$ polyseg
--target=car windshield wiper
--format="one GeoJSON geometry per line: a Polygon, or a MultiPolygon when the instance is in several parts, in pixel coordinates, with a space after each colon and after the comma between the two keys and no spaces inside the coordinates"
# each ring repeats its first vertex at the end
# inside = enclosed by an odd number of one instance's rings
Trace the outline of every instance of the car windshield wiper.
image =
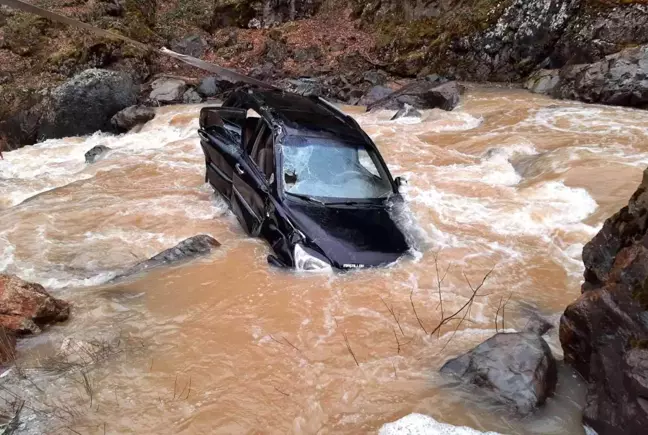
{"type": "Polygon", "coordinates": [[[305,195],[288,192],[285,192],[289,195],[304,200],[308,202],[315,203],[322,205],[327,205],[324,202],[309,196],[305,195]]]}

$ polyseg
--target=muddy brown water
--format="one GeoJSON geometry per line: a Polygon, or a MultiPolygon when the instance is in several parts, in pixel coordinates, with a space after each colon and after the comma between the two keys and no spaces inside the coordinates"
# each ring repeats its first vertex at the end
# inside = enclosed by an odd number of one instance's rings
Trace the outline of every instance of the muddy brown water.
{"type": "MultiPolygon", "coordinates": [[[[581,434],[582,384],[569,370],[562,368],[558,393],[535,415],[519,420],[484,397],[458,388],[438,374],[439,367],[449,358],[467,350],[493,334],[495,314],[500,301],[512,296],[505,312],[505,329],[522,329],[532,308],[556,323],[565,306],[578,296],[582,273],[581,250],[606,218],[624,205],[637,186],[648,163],[648,119],[646,112],[550,100],[520,90],[471,88],[455,112],[427,111],[422,122],[389,121],[391,112],[368,114],[349,108],[380,148],[393,173],[409,179],[405,194],[412,214],[407,226],[420,252],[388,269],[325,275],[307,275],[270,269],[267,265],[268,246],[245,236],[231,213],[203,182],[204,163],[196,134],[198,107],[165,107],[139,132],[116,137],[104,135],[50,141],[8,153],[0,164],[0,271],[39,282],[74,304],[72,320],[41,335],[21,342],[19,364],[31,379],[6,381],[2,394],[18,394],[38,411],[22,429],[52,432],[72,429],[80,433],[369,433],[413,411],[428,414],[443,422],[505,433],[581,434]],[[209,233],[223,244],[212,256],[186,265],[158,270],[117,285],[102,285],[118,272],[194,234],[209,233]],[[441,319],[435,257],[441,270],[451,265],[441,289],[444,312],[458,309],[471,293],[466,279],[474,286],[492,269],[467,319],[456,331],[452,323],[434,338],[424,333],[411,308],[410,294],[425,330],[431,330],[441,319]],[[86,167],[83,153],[98,143],[113,149],[102,161],[86,167]],[[61,366],[60,348],[64,340],[77,344],[76,367],[61,366]],[[82,381],[82,371],[90,381],[90,394],[82,381]],[[399,325],[384,305],[393,306],[399,325]],[[345,337],[359,364],[348,351],[345,337]]],[[[555,355],[562,357],[556,331],[547,336],[555,355]]]]}

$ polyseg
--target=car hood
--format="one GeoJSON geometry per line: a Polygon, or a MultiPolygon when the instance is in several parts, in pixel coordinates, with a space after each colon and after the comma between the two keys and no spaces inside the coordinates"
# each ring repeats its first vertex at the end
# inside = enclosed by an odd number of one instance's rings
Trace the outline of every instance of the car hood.
{"type": "Polygon", "coordinates": [[[310,243],[316,245],[335,267],[345,269],[386,265],[395,261],[405,253],[409,248],[404,235],[395,223],[386,207],[346,206],[330,206],[298,204],[291,203],[287,207],[288,213],[298,229],[304,233],[310,243]]]}

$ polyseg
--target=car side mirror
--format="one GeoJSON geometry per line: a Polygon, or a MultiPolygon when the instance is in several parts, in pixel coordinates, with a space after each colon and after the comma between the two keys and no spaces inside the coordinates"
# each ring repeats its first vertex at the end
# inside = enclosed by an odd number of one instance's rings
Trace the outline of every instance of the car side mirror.
{"type": "Polygon", "coordinates": [[[408,182],[405,178],[398,176],[400,177],[396,177],[395,180],[394,179],[396,185],[399,189],[403,186],[407,185],[408,183],[408,182]]]}

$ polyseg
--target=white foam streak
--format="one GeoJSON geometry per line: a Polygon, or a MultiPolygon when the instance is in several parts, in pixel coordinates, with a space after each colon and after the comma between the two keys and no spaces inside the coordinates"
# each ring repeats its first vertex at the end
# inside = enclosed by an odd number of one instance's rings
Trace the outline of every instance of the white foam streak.
{"type": "Polygon", "coordinates": [[[379,431],[379,435],[498,435],[498,433],[492,432],[481,432],[471,428],[463,426],[455,426],[440,422],[429,416],[415,413],[406,416],[394,422],[383,425],[379,431]]]}

